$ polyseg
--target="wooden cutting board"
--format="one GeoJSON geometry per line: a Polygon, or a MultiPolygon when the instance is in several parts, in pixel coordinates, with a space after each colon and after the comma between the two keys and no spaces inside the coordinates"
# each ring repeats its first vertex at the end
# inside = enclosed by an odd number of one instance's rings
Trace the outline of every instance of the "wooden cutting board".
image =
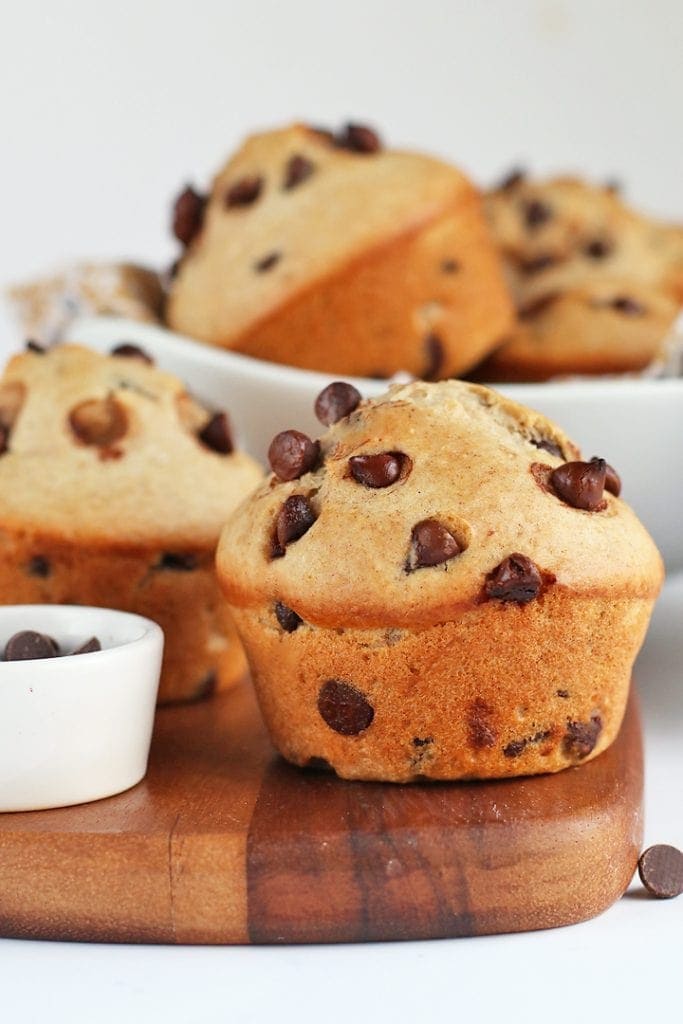
{"type": "Polygon", "coordinates": [[[170,943],[327,942],[431,938],[519,931],[574,923],[600,913],[623,893],[633,873],[641,845],[642,754],[639,715],[633,697],[620,735],[610,750],[590,763],[552,776],[481,783],[391,785],[343,782],[330,775],[294,769],[274,755],[261,724],[249,686],[197,705],[159,711],[149,773],[144,783],[117,797],[69,809],[0,815],[0,936],[73,940],[170,943]]]}

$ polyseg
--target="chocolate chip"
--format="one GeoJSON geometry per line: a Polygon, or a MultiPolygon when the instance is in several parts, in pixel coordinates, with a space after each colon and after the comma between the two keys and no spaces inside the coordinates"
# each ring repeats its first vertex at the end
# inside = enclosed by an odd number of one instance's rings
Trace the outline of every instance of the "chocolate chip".
{"type": "Polygon", "coordinates": [[[404,453],[398,452],[383,452],[382,453],[354,456],[349,459],[349,467],[351,475],[356,481],[364,486],[375,489],[384,488],[390,486],[398,480],[404,471],[405,467],[411,465],[410,461],[404,453]]]}
{"type": "Polygon", "coordinates": [[[523,738],[522,739],[514,740],[507,744],[503,749],[504,756],[510,758],[516,758],[522,754],[527,745],[527,740],[523,738]]]}
{"type": "Polygon", "coordinates": [[[415,737],[412,741],[413,746],[418,747],[423,747],[431,744],[434,742],[432,737],[424,737],[426,738],[415,737]]]}
{"type": "Polygon", "coordinates": [[[247,176],[234,183],[225,195],[225,205],[229,208],[245,206],[250,205],[257,200],[261,192],[263,185],[263,178],[259,176],[247,176]]]}
{"type": "Polygon", "coordinates": [[[532,445],[541,450],[543,450],[559,458],[564,458],[563,453],[557,443],[547,438],[537,438],[539,439],[530,438],[529,440],[532,445]]]}
{"type": "Polygon", "coordinates": [[[191,554],[184,554],[172,552],[164,552],[157,563],[154,568],[158,570],[163,570],[179,572],[189,572],[195,570],[198,566],[198,560],[196,556],[191,554]]]}
{"type": "Polygon", "coordinates": [[[520,604],[526,604],[538,596],[543,587],[543,580],[539,570],[532,560],[522,554],[514,553],[506,558],[487,575],[484,589],[487,598],[506,602],[511,601],[520,604]]]}
{"type": "MultiPolygon", "coordinates": [[[[620,477],[611,465],[605,462],[605,488],[616,497],[620,496],[622,486],[620,477]]],[[[597,457],[591,457],[591,463],[601,463],[605,461],[597,457]]]]}
{"type": "Polygon", "coordinates": [[[345,127],[335,138],[336,146],[360,154],[374,154],[381,150],[382,146],[378,133],[366,125],[355,123],[348,123],[345,127]]]}
{"type": "Polygon", "coordinates": [[[314,408],[316,416],[321,423],[327,426],[331,426],[354,411],[361,401],[361,395],[353,385],[343,382],[333,382],[323,389],[316,399],[314,408]]]}
{"type": "Polygon", "coordinates": [[[35,354],[44,355],[47,350],[45,346],[36,341],[32,339],[26,339],[25,346],[26,350],[35,354]]]}
{"type": "Polygon", "coordinates": [[[277,620],[283,630],[289,633],[293,632],[302,624],[303,620],[295,611],[279,601],[275,603],[274,609],[277,620]]]}
{"type": "Polygon", "coordinates": [[[110,354],[115,357],[134,358],[144,362],[150,365],[154,365],[154,360],[140,347],[136,344],[124,342],[117,345],[112,348],[110,354]]]}
{"type": "Polygon", "coordinates": [[[605,258],[611,254],[614,248],[612,243],[606,239],[596,238],[585,245],[583,251],[588,258],[599,260],[605,258]]]}
{"type": "Polygon", "coordinates": [[[519,308],[518,313],[520,319],[525,320],[532,319],[544,312],[559,299],[559,293],[555,292],[551,292],[539,297],[525,305],[519,308]]]}
{"type": "Polygon", "coordinates": [[[79,403],[69,414],[69,424],[74,434],[80,442],[86,445],[102,447],[109,446],[123,437],[128,429],[128,419],[125,408],[110,394],[106,399],[90,399],[79,403]]]}
{"type": "Polygon", "coordinates": [[[43,556],[38,555],[31,558],[27,566],[27,571],[30,576],[41,578],[45,578],[49,577],[51,570],[50,562],[43,556]]]}
{"type": "Polygon", "coordinates": [[[319,713],[327,725],[336,732],[346,736],[358,735],[369,727],[374,717],[374,710],[364,694],[354,686],[339,680],[331,679],[326,681],[319,692],[317,704],[319,713]]]}
{"type": "Polygon", "coordinates": [[[289,190],[297,186],[309,178],[313,173],[315,169],[315,165],[311,160],[304,156],[299,154],[295,154],[289,160],[286,166],[283,188],[289,190]]]}
{"type": "Polygon", "coordinates": [[[28,630],[16,633],[8,640],[5,647],[4,656],[5,661],[44,659],[59,656],[59,648],[56,642],[49,636],[33,631],[28,630]]]}
{"type": "Polygon", "coordinates": [[[493,708],[480,698],[476,698],[469,706],[467,720],[469,740],[470,745],[476,749],[483,749],[492,747],[495,743],[497,738],[497,733],[491,722],[491,717],[493,713],[493,708]]]}
{"type": "Polygon", "coordinates": [[[533,199],[525,202],[523,206],[523,216],[526,227],[530,230],[534,230],[541,226],[552,218],[553,212],[551,208],[545,203],[537,199],[533,199]]]}
{"type": "Polygon", "coordinates": [[[589,722],[568,721],[563,743],[563,751],[569,758],[584,759],[593,751],[602,730],[602,721],[599,715],[593,715],[589,722]]]}
{"type": "Polygon", "coordinates": [[[316,518],[314,511],[308,499],[301,495],[290,495],[283,504],[276,519],[274,540],[271,554],[273,558],[283,556],[288,545],[302,537],[314,523],[316,518]]]}
{"type": "Polygon", "coordinates": [[[638,871],[642,884],[651,895],[657,898],[666,899],[673,898],[683,893],[683,852],[672,846],[663,844],[657,844],[644,851],[638,862],[638,871]]]}
{"type": "Polygon", "coordinates": [[[96,652],[102,649],[100,641],[96,637],[92,637],[72,652],[72,655],[78,655],[96,652]]]}
{"type": "Polygon", "coordinates": [[[305,434],[296,430],[287,430],[278,434],[271,443],[268,452],[268,459],[272,470],[280,481],[291,481],[314,469],[318,462],[320,454],[320,446],[318,441],[313,441],[305,434]]]}
{"type": "Polygon", "coordinates": [[[565,689],[558,689],[555,694],[559,697],[564,699],[568,699],[570,695],[569,691],[565,689]]]}
{"type": "Polygon", "coordinates": [[[549,481],[556,494],[566,503],[575,508],[590,511],[595,511],[604,507],[603,492],[605,488],[606,476],[606,462],[602,459],[596,459],[588,463],[579,461],[568,462],[553,470],[549,477],[549,481]]]}
{"type": "Polygon", "coordinates": [[[0,455],[4,454],[8,451],[9,435],[9,430],[5,425],[0,424],[0,455]]]}
{"type": "Polygon", "coordinates": [[[445,526],[435,519],[426,519],[417,523],[413,528],[411,534],[411,547],[406,568],[409,572],[419,568],[435,566],[444,563],[459,554],[462,550],[457,540],[445,526]]]}
{"type": "Polygon", "coordinates": [[[422,376],[425,381],[432,381],[437,380],[443,367],[444,359],[444,347],[442,341],[436,334],[431,333],[424,339],[424,348],[426,360],[425,367],[422,376]]]}
{"type": "Polygon", "coordinates": [[[440,266],[442,272],[449,274],[457,273],[460,269],[460,262],[451,258],[442,259],[440,266]]]}
{"type": "Polygon", "coordinates": [[[634,299],[627,296],[618,296],[611,301],[610,305],[619,312],[631,316],[640,316],[645,314],[646,310],[644,306],[634,299]]]}
{"type": "Polygon", "coordinates": [[[256,272],[261,273],[266,272],[273,268],[281,259],[281,253],[276,251],[272,251],[260,259],[253,265],[256,272]]]}
{"type": "Polygon", "coordinates": [[[512,189],[523,181],[526,177],[526,170],[520,167],[514,167],[507,173],[495,188],[503,191],[512,189]]]}
{"type": "Polygon", "coordinates": [[[198,434],[198,439],[208,448],[220,454],[229,454],[233,452],[233,445],[228,417],[223,411],[213,415],[205,426],[198,434]]]}
{"type": "Polygon", "coordinates": [[[175,236],[184,246],[189,246],[201,229],[203,222],[206,205],[206,197],[196,192],[191,186],[187,186],[180,194],[174,204],[172,229],[175,236]]]}
{"type": "Polygon", "coordinates": [[[553,254],[552,253],[541,254],[531,259],[520,262],[520,268],[522,272],[528,275],[532,275],[548,268],[554,265],[558,262],[557,257],[553,254]]]}

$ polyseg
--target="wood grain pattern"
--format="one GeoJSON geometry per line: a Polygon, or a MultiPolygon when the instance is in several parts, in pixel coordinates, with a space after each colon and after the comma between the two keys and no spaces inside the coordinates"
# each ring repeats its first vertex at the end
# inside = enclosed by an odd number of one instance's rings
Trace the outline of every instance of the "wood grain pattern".
{"type": "Polygon", "coordinates": [[[70,809],[0,815],[0,935],[38,938],[181,943],[320,942],[426,938],[525,930],[567,924],[598,914],[622,894],[633,873],[641,845],[642,756],[639,717],[633,696],[620,736],[610,750],[592,762],[557,775],[495,782],[401,786],[343,782],[330,775],[291,768],[272,753],[249,686],[200,704],[159,711],[149,772],[145,782],[118,797],[70,809]]]}

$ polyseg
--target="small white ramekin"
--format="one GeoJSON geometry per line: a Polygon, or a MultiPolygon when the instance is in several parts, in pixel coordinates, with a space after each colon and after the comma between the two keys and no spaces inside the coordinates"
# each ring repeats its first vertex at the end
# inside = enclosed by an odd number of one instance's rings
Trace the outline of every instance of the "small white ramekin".
{"type": "Polygon", "coordinates": [[[55,638],[63,652],[73,650],[93,636],[99,639],[103,649],[93,653],[36,660],[0,662],[0,812],[37,810],[92,801],[119,793],[138,783],[146,774],[163,648],[163,632],[155,622],[139,616],[110,609],[69,605],[18,605],[0,607],[0,652],[11,635],[23,630],[35,630],[55,638]]]}

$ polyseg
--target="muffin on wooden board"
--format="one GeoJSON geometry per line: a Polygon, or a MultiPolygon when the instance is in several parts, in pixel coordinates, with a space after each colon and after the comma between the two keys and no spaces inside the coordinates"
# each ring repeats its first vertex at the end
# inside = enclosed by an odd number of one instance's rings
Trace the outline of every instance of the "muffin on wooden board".
{"type": "Polygon", "coordinates": [[[299,766],[327,762],[341,777],[404,782],[419,778],[466,779],[554,772],[596,756],[615,739],[625,707],[633,661],[640,647],[663,575],[662,561],[649,535],[618,494],[619,478],[602,459],[582,463],[577,447],[549,420],[482,387],[458,382],[396,386],[380,399],[360,403],[348,385],[335,385],[318,400],[318,412],[331,427],[318,443],[290,430],[274,440],[269,457],[276,472],[238,508],[224,529],[217,553],[218,573],[245,647],[262,712],[277,749],[299,766]]]}
{"type": "Polygon", "coordinates": [[[70,266],[53,275],[12,287],[8,291],[9,303],[23,335],[44,345],[50,345],[67,338],[71,323],[79,317],[101,315],[119,316],[142,322],[160,323],[163,308],[164,294],[160,275],[153,270],[129,263],[87,263],[70,266]]]}
{"type": "Polygon", "coordinates": [[[80,347],[63,345],[46,352],[29,351],[10,360],[0,384],[0,601],[4,603],[71,603],[111,607],[139,613],[159,622],[166,635],[159,701],[192,699],[213,688],[229,686],[242,676],[245,666],[243,653],[215,578],[214,552],[224,518],[258,482],[262,471],[246,454],[233,451],[224,413],[212,415],[191,399],[177,379],[151,366],[139,351],[126,346],[118,356],[105,357],[80,347]]]}
{"type": "Polygon", "coordinates": [[[574,178],[557,178],[542,183],[517,174],[487,195],[485,205],[489,222],[505,260],[508,277],[518,309],[518,324],[503,344],[475,372],[479,380],[543,380],[557,375],[638,372],[663,356],[668,337],[683,300],[683,229],[644,217],[625,205],[611,187],[597,187],[574,178]]]}
{"type": "Polygon", "coordinates": [[[174,233],[187,247],[171,286],[167,312],[170,327],[198,339],[264,359],[332,373],[388,377],[401,370],[429,380],[460,374],[482,359],[511,327],[513,312],[498,256],[485,221],[478,192],[457,168],[421,154],[382,149],[374,131],[352,124],[340,136],[295,124],[287,128],[251,136],[218,174],[207,199],[188,188],[175,203],[174,233]]]}

